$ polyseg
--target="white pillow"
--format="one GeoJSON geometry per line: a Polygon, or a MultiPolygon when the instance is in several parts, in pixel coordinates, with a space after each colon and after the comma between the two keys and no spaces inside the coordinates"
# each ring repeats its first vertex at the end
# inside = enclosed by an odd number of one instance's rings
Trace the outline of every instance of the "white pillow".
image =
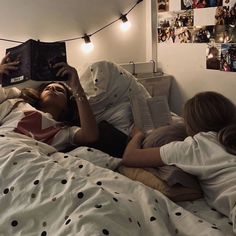
{"type": "Polygon", "coordinates": [[[118,129],[127,134],[129,129],[131,125],[132,115],[130,111],[130,94],[137,94],[142,97],[146,98],[151,96],[141,83],[139,83],[135,77],[130,73],[117,64],[107,61],[100,61],[94,63],[87,67],[85,71],[81,73],[80,80],[82,85],[88,98],[90,104],[97,121],[98,122],[106,120],[118,129]],[[126,127],[123,126],[127,123],[126,127]],[[118,110],[120,106],[121,110],[118,110]],[[109,115],[112,113],[112,117],[109,115]]]}

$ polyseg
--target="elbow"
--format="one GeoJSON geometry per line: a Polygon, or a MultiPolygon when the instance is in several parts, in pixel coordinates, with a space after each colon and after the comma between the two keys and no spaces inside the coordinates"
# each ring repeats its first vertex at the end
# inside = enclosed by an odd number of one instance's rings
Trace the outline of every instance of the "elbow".
{"type": "Polygon", "coordinates": [[[99,132],[97,128],[95,131],[94,131],[90,133],[92,134],[88,135],[87,134],[86,141],[88,144],[93,144],[97,142],[98,142],[99,138],[99,132]]]}
{"type": "Polygon", "coordinates": [[[122,159],[121,164],[125,166],[130,167],[132,166],[130,161],[130,157],[132,155],[127,151],[125,151],[122,157],[122,159]]]}

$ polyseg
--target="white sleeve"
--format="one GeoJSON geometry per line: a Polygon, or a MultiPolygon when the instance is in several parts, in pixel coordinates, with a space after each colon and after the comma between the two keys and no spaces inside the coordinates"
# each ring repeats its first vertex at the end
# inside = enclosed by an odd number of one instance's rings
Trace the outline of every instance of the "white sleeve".
{"type": "Polygon", "coordinates": [[[0,87],[0,104],[6,100],[12,98],[17,98],[19,97],[21,92],[18,88],[14,87],[13,87],[6,89],[1,86],[0,87]]]}
{"type": "Polygon", "coordinates": [[[183,141],[172,142],[163,146],[160,148],[160,152],[161,158],[164,163],[168,165],[175,165],[185,171],[193,174],[198,172],[200,167],[200,170],[204,164],[200,155],[198,147],[194,141],[191,137],[189,137],[183,141]]]}
{"type": "Polygon", "coordinates": [[[58,150],[62,150],[68,147],[68,146],[75,145],[74,140],[74,136],[76,133],[80,128],[81,127],[75,126],[70,127],[66,126],[68,127],[64,127],[55,135],[51,144],[53,146],[58,150]]]}

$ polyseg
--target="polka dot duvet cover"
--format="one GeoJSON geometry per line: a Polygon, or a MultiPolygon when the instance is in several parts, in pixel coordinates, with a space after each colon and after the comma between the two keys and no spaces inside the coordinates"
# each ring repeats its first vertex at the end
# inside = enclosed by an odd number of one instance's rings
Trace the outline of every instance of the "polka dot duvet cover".
{"type": "Polygon", "coordinates": [[[80,147],[68,153],[58,152],[52,147],[19,134],[9,133],[0,135],[0,236],[7,236],[21,235],[28,236],[63,236],[67,235],[96,236],[100,235],[127,236],[178,235],[232,235],[231,230],[232,226],[226,217],[215,215],[208,218],[212,211],[207,205],[202,205],[204,201],[188,203],[178,205],[171,201],[159,192],[147,187],[140,183],[131,180],[115,172],[120,160],[112,157],[98,150],[86,147],[80,147]],[[199,214],[198,210],[205,211],[204,215],[199,214]],[[198,209],[198,204],[203,207],[198,209]]]}

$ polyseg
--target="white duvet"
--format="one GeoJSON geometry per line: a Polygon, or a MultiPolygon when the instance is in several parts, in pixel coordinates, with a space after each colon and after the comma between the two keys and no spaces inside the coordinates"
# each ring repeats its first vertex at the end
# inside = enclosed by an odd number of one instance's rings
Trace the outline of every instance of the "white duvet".
{"type": "Polygon", "coordinates": [[[19,235],[30,236],[63,236],[67,235],[96,236],[100,235],[125,236],[135,236],[142,235],[147,236],[158,235],[162,236],[169,235],[232,235],[232,226],[228,219],[212,210],[206,205],[204,199],[194,202],[186,202],[181,204],[190,211],[188,211],[168,199],[159,192],[131,180],[113,171],[119,163],[121,159],[115,159],[100,151],[85,147],[80,147],[69,153],[56,152],[52,147],[16,133],[0,134],[0,236],[11,236],[19,235]]]}

